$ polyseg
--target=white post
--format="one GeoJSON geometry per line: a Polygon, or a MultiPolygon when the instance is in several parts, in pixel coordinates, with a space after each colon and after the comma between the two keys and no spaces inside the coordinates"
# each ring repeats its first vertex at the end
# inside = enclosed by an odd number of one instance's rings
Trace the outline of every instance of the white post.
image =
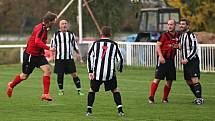
{"type": "Polygon", "coordinates": [[[132,48],[131,43],[127,42],[129,43],[126,43],[126,57],[127,65],[131,65],[131,46],[132,48]]]}
{"type": "Polygon", "coordinates": [[[82,43],[83,34],[82,23],[82,0],[78,0],[78,18],[79,32],[79,43],[82,43]]]}
{"type": "Polygon", "coordinates": [[[20,47],[20,63],[23,63],[23,56],[24,48],[22,47],[20,47]]]}
{"type": "MultiPolygon", "coordinates": [[[[200,70],[201,72],[202,70],[202,59],[201,55],[202,57],[201,52],[202,46],[198,46],[198,52],[199,60],[200,66],[199,64],[200,70]]],[[[203,65],[204,65],[204,64],[203,63],[203,65]]]]}

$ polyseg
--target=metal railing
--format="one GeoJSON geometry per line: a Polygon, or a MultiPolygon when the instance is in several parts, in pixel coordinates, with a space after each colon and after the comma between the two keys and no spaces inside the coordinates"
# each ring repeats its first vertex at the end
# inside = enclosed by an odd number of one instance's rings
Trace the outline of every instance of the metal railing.
{"type": "MultiPolygon", "coordinates": [[[[125,65],[139,66],[146,67],[155,67],[157,59],[157,56],[155,51],[155,47],[156,43],[149,43],[143,42],[145,43],[125,42],[118,42],[120,49],[123,55],[125,61],[125,65]]],[[[215,72],[215,44],[199,44],[199,49],[198,53],[200,58],[200,70],[204,72],[215,72]]],[[[80,49],[82,56],[86,60],[87,53],[89,49],[92,44],[92,42],[82,42],[84,43],[80,43],[80,49]]],[[[23,52],[26,45],[0,45],[0,49],[3,48],[20,48],[20,61],[22,64],[23,60],[23,52]]],[[[180,51],[177,51],[177,54],[175,60],[175,64],[177,69],[182,70],[182,66],[180,62],[180,51]]]]}

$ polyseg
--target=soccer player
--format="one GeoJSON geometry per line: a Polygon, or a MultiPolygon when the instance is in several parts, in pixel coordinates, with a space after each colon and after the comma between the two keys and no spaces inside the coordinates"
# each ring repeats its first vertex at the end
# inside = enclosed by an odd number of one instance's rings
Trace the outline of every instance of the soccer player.
{"type": "Polygon", "coordinates": [[[117,89],[117,81],[115,69],[115,65],[118,60],[119,64],[117,68],[119,72],[122,72],[123,64],[123,59],[117,43],[113,41],[109,38],[111,35],[111,28],[107,26],[103,26],[105,27],[102,27],[102,34],[100,40],[94,42],[88,53],[88,68],[90,83],[90,89],[88,95],[88,104],[87,109],[86,116],[88,116],[92,114],[92,108],[95,98],[95,93],[98,92],[101,84],[104,83],[105,89],[105,91],[111,91],[113,94],[114,100],[117,106],[118,110],[118,115],[120,116],[124,116],[124,111],[123,113],[121,97],[118,87],[117,89]]]}
{"type": "Polygon", "coordinates": [[[60,95],[64,95],[63,86],[64,78],[64,74],[70,74],[72,77],[77,89],[79,95],[84,95],[83,91],[82,93],[81,90],[81,86],[80,79],[77,74],[76,69],[75,63],[73,57],[73,50],[74,52],[75,50],[77,59],[79,60],[81,59],[79,49],[77,45],[77,43],[75,39],[75,34],[72,32],[67,29],[69,29],[69,25],[67,21],[68,20],[60,20],[59,25],[59,31],[55,32],[51,41],[51,47],[55,48],[55,53],[54,58],[55,56],[55,62],[54,73],[58,74],[57,75],[57,82],[59,87],[59,91],[58,94],[60,95]]]}
{"type": "Polygon", "coordinates": [[[44,55],[44,50],[49,50],[53,51],[54,49],[46,45],[47,39],[47,29],[51,27],[55,22],[57,17],[57,15],[51,12],[47,12],[44,17],[43,16],[42,22],[35,26],[35,27],[29,39],[28,40],[27,46],[24,52],[23,56],[22,73],[16,76],[14,80],[13,81],[8,83],[7,94],[10,98],[12,96],[12,92],[14,87],[18,84],[24,80],[26,80],[33,71],[35,67],[39,68],[42,70],[43,74],[43,81],[44,91],[41,97],[42,100],[52,101],[52,97],[49,94],[50,80],[51,70],[47,60],[44,55]]]}
{"type": "Polygon", "coordinates": [[[156,68],[155,77],[156,78],[152,81],[150,89],[150,94],[148,100],[150,104],[155,103],[154,96],[160,81],[166,79],[163,91],[163,95],[162,102],[164,103],[168,103],[168,96],[170,92],[173,80],[176,80],[176,72],[174,60],[176,53],[176,48],[178,48],[178,42],[179,32],[178,34],[175,30],[176,26],[176,21],[172,19],[168,20],[168,31],[161,35],[161,37],[158,41],[156,47],[156,49],[158,57],[156,68]]]}
{"type": "Polygon", "coordinates": [[[180,20],[180,24],[179,26],[182,33],[179,38],[180,42],[181,49],[182,59],[181,63],[183,64],[184,75],[184,79],[186,80],[187,85],[188,85],[195,96],[196,98],[193,103],[199,105],[203,104],[202,91],[201,85],[199,81],[200,77],[199,59],[198,54],[198,44],[197,39],[194,33],[192,33],[189,29],[189,21],[186,19],[182,19],[180,20]]]}

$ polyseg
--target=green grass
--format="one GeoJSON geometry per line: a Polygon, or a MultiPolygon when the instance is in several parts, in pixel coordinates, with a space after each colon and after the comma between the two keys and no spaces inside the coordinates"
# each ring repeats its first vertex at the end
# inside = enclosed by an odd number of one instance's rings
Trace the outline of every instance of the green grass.
{"type": "Polygon", "coordinates": [[[78,96],[70,76],[66,76],[65,81],[65,96],[58,96],[57,93],[56,75],[52,75],[51,89],[50,92],[54,99],[52,102],[48,102],[40,101],[40,97],[43,91],[41,77],[42,74],[40,70],[36,69],[30,77],[15,88],[13,97],[9,99],[6,94],[7,83],[13,79],[15,75],[21,71],[21,65],[17,64],[18,65],[0,65],[0,95],[1,93],[0,102],[0,120],[3,121],[146,121],[210,121],[215,120],[215,90],[214,73],[202,73],[201,77],[201,81],[203,89],[203,96],[205,99],[205,104],[198,106],[191,103],[194,97],[183,79],[183,75],[182,72],[177,72],[177,81],[174,82],[169,98],[169,104],[162,104],[160,100],[161,100],[164,81],[161,82],[156,94],[156,104],[148,104],[147,100],[151,81],[154,77],[154,69],[149,69],[133,67],[125,67],[124,72],[122,73],[118,73],[118,86],[121,91],[123,101],[124,109],[126,116],[124,117],[118,117],[116,114],[116,108],[111,92],[105,92],[103,86],[100,88],[100,92],[96,96],[93,111],[93,116],[87,117],[85,115],[87,99],[87,93],[89,86],[88,76],[87,72],[86,65],[78,65],[78,72],[81,79],[83,90],[86,95],[84,96],[78,96]]]}

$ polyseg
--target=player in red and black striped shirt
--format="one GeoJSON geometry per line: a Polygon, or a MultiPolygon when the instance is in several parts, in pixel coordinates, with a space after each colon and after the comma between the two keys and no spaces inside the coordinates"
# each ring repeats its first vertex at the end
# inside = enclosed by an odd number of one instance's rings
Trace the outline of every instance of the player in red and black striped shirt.
{"type": "Polygon", "coordinates": [[[16,76],[14,80],[13,81],[8,83],[7,94],[10,98],[12,96],[12,92],[14,87],[18,84],[24,80],[26,80],[33,71],[35,67],[40,68],[43,72],[43,80],[44,90],[43,94],[41,98],[42,100],[46,100],[51,101],[52,99],[49,95],[50,80],[51,70],[47,60],[44,55],[44,50],[49,50],[53,51],[54,49],[49,47],[46,45],[47,39],[47,29],[51,27],[55,22],[57,17],[56,14],[49,12],[43,17],[43,21],[37,25],[35,27],[28,41],[26,49],[24,52],[23,56],[22,73],[16,76]]]}
{"type": "Polygon", "coordinates": [[[150,93],[149,98],[149,103],[154,103],[154,96],[157,89],[158,85],[160,81],[166,79],[166,82],[164,86],[164,92],[162,101],[163,103],[167,103],[168,101],[168,96],[171,89],[172,81],[175,80],[176,80],[176,71],[175,67],[174,60],[176,54],[176,50],[178,47],[178,41],[179,33],[175,32],[176,24],[175,20],[172,20],[172,19],[168,21],[168,31],[163,34],[157,43],[156,50],[158,55],[158,59],[156,67],[155,78],[152,82],[151,85],[150,93]]]}

